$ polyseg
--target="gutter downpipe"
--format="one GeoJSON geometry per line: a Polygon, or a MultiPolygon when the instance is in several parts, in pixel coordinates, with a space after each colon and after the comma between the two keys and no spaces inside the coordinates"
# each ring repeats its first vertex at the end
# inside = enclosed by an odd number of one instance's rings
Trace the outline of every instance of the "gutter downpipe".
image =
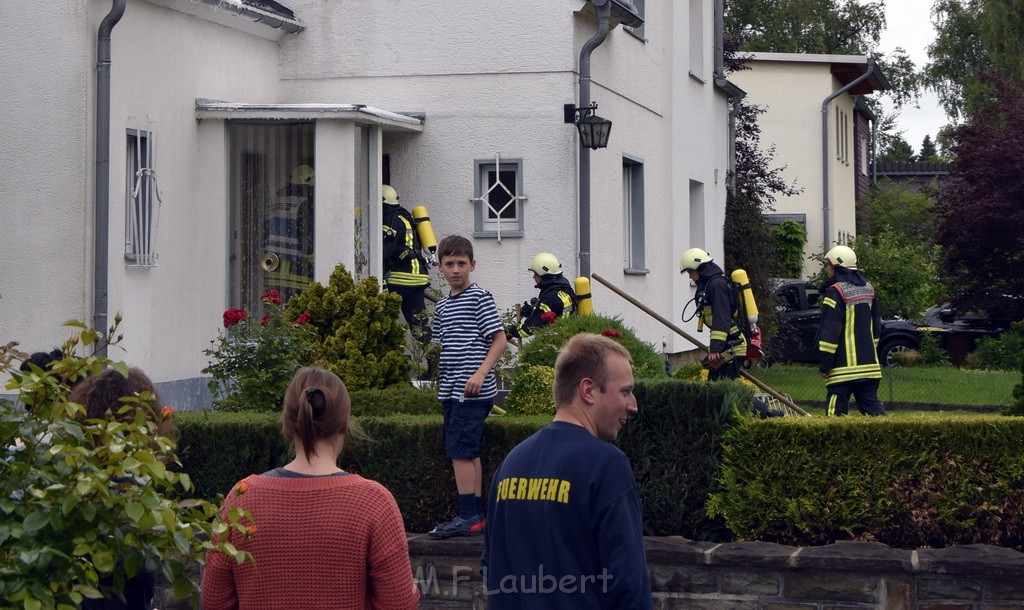
{"type": "Polygon", "coordinates": [[[821,108],[822,118],[822,141],[823,205],[823,239],[822,254],[826,253],[829,249],[830,242],[829,217],[829,149],[828,126],[828,106],[831,101],[854,87],[875,73],[876,65],[873,61],[868,61],[868,71],[830,95],[823,100],[821,108]]]}
{"type": "MultiPolygon", "coordinates": [[[[590,248],[590,233],[591,217],[590,213],[591,193],[591,180],[590,149],[581,144],[579,153],[580,173],[579,210],[580,276],[589,277],[591,257],[590,248]]],[[[581,111],[591,105],[590,87],[591,83],[590,57],[594,49],[604,42],[609,30],[609,20],[611,9],[610,0],[588,0],[594,5],[598,23],[598,32],[584,44],[581,50],[579,62],[580,75],[579,80],[579,103],[578,107],[581,111]]]]}
{"type": "MultiPolygon", "coordinates": [[[[111,9],[101,22],[97,33],[96,119],[95,217],[94,240],[94,266],[93,327],[104,337],[107,331],[109,223],[110,119],[111,77],[111,31],[124,14],[127,0],[114,0],[111,9]]],[[[106,356],[106,342],[104,338],[97,352],[100,357],[106,356]]]]}

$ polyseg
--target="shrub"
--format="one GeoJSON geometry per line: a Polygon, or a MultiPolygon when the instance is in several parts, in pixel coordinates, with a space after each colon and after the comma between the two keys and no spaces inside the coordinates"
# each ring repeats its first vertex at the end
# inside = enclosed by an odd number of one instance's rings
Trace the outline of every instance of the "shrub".
{"type": "Polygon", "coordinates": [[[352,416],[381,416],[397,414],[422,415],[439,414],[441,410],[436,389],[430,388],[417,388],[410,386],[400,386],[396,385],[381,389],[375,388],[367,388],[351,391],[352,411],[352,416]]]}
{"type": "Polygon", "coordinates": [[[1014,386],[1012,396],[1013,396],[1010,407],[1003,414],[1020,416],[1024,415],[1024,321],[1012,323],[1010,331],[1007,333],[1017,338],[1018,350],[1016,356],[1016,368],[1021,372],[1021,382],[1014,386]]]}
{"type": "Polygon", "coordinates": [[[304,312],[291,316],[283,309],[278,291],[272,289],[260,297],[267,313],[258,320],[249,312],[234,307],[224,312],[224,329],[212,343],[214,347],[203,351],[211,360],[203,372],[213,377],[208,383],[215,408],[226,411],[259,410],[276,412],[280,410],[285,392],[295,372],[301,367],[313,363],[315,330],[308,322],[309,314],[304,312]]]}
{"type": "Polygon", "coordinates": [[[0,492],[0,597],[12,606],[28,608],[79,608],[86,598],[116,598],[127,580],[143,569],[159,569],[178,598],[190,596],[197,602],[197,585],[186,573],[186,566],[201,560],[205,551],[217,549],[241,561],[247,556],[228,545],[211,542],[211,534],[226,533],[230,527],[244,533],[240,512],[232,511],[227,522],[219,520],[217,506],[206,501],[173,499],[192,490],[189,476],[167,466],[176,462],[174,441],[157,433],[158,425],[173,414],[167,407],[155,412],[149,395],[124,399],[118,415],[135,414],[132,418],[80,421],[84,414],[83,406],[68,402],[68,383],[84,372],[96,372],[106,364],[127,375],[127,365],[91,354],[77,357],[78,346],[115,346],[120,315],[106,336],[76,322],[68,323],[80,331],[62,346],[66,357],[45,370],[36,367],[24,373],[12,365],[23,356],[14,351],[14,343],[0,348],[0,373],[11,374],[7,388],[17,392],[21,403],[33,405],[31,414],[9,403],[0,404],[0,445],[4,453],[0,492]]]}
{"type": "Polygon", "coordinates": [[[676,380],[695,381],[706,379],[707,375],[707,370],[698,362],[690,362],[682,365],[673,373],[671,377],[676,380]]]}
{"type": "Polygon", "coordinates": [[[519,368],[535,365],[554,367],[557,351],[573,336],[582,332],[610,335],[631,353],[633,370],[635,378],[654,378],[665,377],[664,362],[662,357],[653,346],[639,339],[633,330],[625,326],[619,318],[596,316],[565,316],[538,330],[532,338],[524,345],[519,358],[519,368]]]}
{"type": "Polygon", "coordinates": [[[1017,359],[1021,348],[1021,339],[1012,331],[1001,334],[998,338],[988,337],[983,337],[979,340],[975,351],[967,355],[966,364],[971,368],[987,370],[1012,370],[1018,367],[1017,359]]]}
{"type": "Polygon", "coordinates": [[[910,368],[921,366],[921,353],[917,350],[904,350],[906,351],[896,352],[892,355],[893,362],[901,367],[910,368]]]}
{"type": "Polygon", "coordinates": [[[554,413],[553,389],[554,375],[554,370],[551,366],[533,365],[521,369],[514,377],[511,389],[504,406],[509,414],[537,415],[554,413]]]}
{"type": "Polygon", "coordinates": [[[396,384],[409,384],[408,373],[413,364],[405,352],[406,326],[398,322],[401,304],[400,295],[381,291],[376,279],[368,278],[356,284],[344,266],[340,264],[332,271],[327,287],[315,282],[289,300],[286,310],[288,316],[296,317],[305,312],[310,313],[310,323],[316,330],[314,357],[343,380],[349,390],[374,387],[381,388],[396,384]]]}
{"type": "Polygon", "coordinates": [[[921,339],[919,350],[919,360],[921,365],[926,366],[943,366],[948,364],[948,354],[941,348],[937,339],[932,333],[923,333],[921,339]]]}

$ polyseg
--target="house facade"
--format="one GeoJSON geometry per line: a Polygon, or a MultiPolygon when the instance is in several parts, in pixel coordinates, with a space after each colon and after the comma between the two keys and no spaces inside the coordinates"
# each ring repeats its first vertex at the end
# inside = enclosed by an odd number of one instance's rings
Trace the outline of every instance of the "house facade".
{"type": "MultiPolygon", "coordinates": [[[[0,157],[4,225],[0,240],[0,329],[27,352],[53,348],[69,333],[59,324],[73,317],[105,328],[121,312],[124,354],[110,354],[148,371],[171,401],[186,409],[204,404],[204,350],[216,336],[228,307],[257,308],[260,293],[272,288],[291,295],[311,280],[325,281],[338,262],[360,277],[380,276],[380,184],[394,185],[406,207],[426,205],[438,238],[456,233],[472,238],[478,263],[474,277],[504,309],[535,295],[527,264],[540,250],[556,254],[570,279],[580,273],[580,136],[564,118],[563,105],[578,103],[581,50],[599,33],[593,0],[563,0],[494,6],[465,1],[342,5],[322,0],[147,0],[75,0],[43,9],[18,2],[0,14],[8,36],[1,41],[4,115],[0,127],[8,153],[0,157]],[[109,62],[103,52],[102,29],[109,33],[109,62]],[[102,122],[104,103],[109,104],[109,126],[102,122]],[[109,72],[109,90],[97,75],[109,72]]],[[[720,255],[729,158],[729,85],[720,75],[720,3],[607,0],[615,5],[610,32],[590,53],[591,94],[600,115],[613,121],[609,146],[590,153],[590,268],[670,319],[677,319],[694,288],[677,270],[678,253],[695,244],[720,255]]],[[[593,291],[596,312],[620,317],[646,340],[675,353],[693,348],[595,281],[593,291]]]]}
{"type": "Polygon", "coordinates": [[[747,63],[749,70],[732,73],[731,79],[748,93],[747,102],[767,109],[759,118],[763,146],[775,146],[775,160],[785,180],[800,190],[799,194],[778,199],[769,220],[776,223],[792,219],[806,229],[804,277],[810,277],[820,269],[820,263],[810,259],[811,255],[824,253],[836,244],[845,244],[856,235],[856,203],[870,181],[871,126],[874,116],[858,97],[890,88],[887,80],[877,65],[864,56],[769,53],[753,53],[747,63]]]}

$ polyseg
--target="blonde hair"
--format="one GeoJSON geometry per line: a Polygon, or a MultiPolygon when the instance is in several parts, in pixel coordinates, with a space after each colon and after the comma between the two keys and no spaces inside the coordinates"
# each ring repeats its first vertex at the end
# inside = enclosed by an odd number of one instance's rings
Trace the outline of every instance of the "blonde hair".
{"type": "Polygon", "coordinates": [[[581,333],[571,337],[560,350],[555,365],[555,374],[553,388],[553,397],[556,410],[573,402],[579,383],[585,378],[591,378],[603,392],[607,378],[606,360],[609,352],[618,353],[632,363],[631,356],[627,349],[620,344],[605,336],[589,333],[581,333]]]}

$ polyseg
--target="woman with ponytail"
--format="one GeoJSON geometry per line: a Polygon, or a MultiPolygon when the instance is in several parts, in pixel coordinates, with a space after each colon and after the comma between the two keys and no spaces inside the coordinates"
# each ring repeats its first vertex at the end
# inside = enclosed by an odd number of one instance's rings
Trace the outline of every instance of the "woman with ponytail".
{"type": "Polygon", "coordinates": [[[251,553],[253,560],[239,564],[222,553],[209,552],[202,582],[202,605],[205,610],[251,608],[416,609],[420,597],[413,581],[403,520],[392,494],[380,484],[343,471],[336,465],[347,437],[351,437],[350,400],[343,382],[333,373],[313,366],[298,370],[286,392],[282,415],[282,433],[294,444],[295,458],[285,466],[243,479],[226,497],[221,510],[225,514],[236,506],[249,512],[253,520],[244,533],[233,528],[230,541],[240,550],[251,553]]]}

